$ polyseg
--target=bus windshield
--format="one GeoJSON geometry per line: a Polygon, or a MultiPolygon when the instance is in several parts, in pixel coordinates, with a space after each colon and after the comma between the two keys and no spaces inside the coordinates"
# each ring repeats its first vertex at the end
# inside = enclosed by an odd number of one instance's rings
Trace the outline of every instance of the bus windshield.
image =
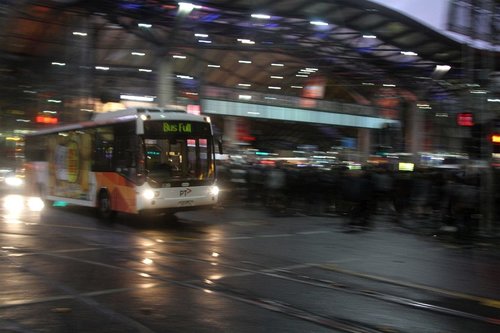
{"type": "Polygon", "coordinates": [[[143,142],[145,154],[145,164],[147,179],[150,184],[155,187],[172,186],[172,182],[180,182],[213,181],[215,176],[214,169],[213,150],[212,141],[210,138],[210,131],[209,124],[199,123],[152,121],[145,123],[145,133],[143,137],[143,142]]]}

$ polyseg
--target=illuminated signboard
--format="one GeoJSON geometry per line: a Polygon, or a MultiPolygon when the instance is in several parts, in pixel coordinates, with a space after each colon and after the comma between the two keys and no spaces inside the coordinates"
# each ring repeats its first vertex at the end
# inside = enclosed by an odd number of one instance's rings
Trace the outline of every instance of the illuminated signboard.
{"type": "Polygon", "coordinates": [[[500,134],[492,134],[491,137],[491,142],[496,144],[500,144],[500,134]]]}
{"type": "Polygon", "coordinates": [[[399,162],[398,169],[401,171],[413,171],[414,169],[414,163],[399,162]]]}
{"type": "Polygon", "coordinates": [[[168,122],[164,122],[163,125],[163,131],[169,133],[176,133],[174,132],[183,133],[192,133],[192,127],[191,123],[183,123],[181,122],[173,124],[168,122]]]}
{"type": "Polygon", "coordinates": [[[184,136],[188,136],[193,138],[198,137],[207,137],[211,135],[210,123],[191,121],[145,121],[144,124],[144,132],[146,137],[151,138],[159,138],[164,137],[167,135],[184,136]]]}

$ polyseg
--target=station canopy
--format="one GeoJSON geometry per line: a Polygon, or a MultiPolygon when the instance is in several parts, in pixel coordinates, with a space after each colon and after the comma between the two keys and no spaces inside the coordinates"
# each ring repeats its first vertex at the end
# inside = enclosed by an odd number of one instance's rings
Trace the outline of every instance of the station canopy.
{"type": "Polygon", "coordinates": [[[400,13],[371,1],[361,0],[220,0],[188,2],[150,0],[69,0],[37,1],[24,0],[20,1],[3,1],[0,5],[0,84],[0,105],[5,109],[32,97],[30,93],[42,94],[48,98],[67,100],[83,96],[112,97],[119,94],[155,95],[160,63],[167,61],[170,66],[174,84],[186,97],[195,96],[202,85],[292,96],[301,96],[306,85],[319,78],[325,82],[327,98],[359,103],[369,100],[383,84],[424,96],[432,86],[447,95],[459,91],[476,78],[482,78],[474,69],[483,68],[498,70],[499,54],[486,50],[474,49],[400,13]],[[445,76],[436,75],[436,66],[450,66],[445,76]]]}

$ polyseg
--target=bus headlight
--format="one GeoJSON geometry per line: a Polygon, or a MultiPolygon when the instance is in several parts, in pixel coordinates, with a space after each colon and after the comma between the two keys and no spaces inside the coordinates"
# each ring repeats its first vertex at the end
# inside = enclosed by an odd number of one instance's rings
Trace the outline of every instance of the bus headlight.
{"type": "Polygon", "coordinates": [[[219,194],[219,190],[220,191],[218,186],[212,186],[210,189],[210,194],[214,196],[217,196],[219,194]]]}
{"type": "Polygon", "coordinates": [[[142,195],[145,199],[150,200],[154,199],[155,195],[155,192],[153,190],[147,189],[142,192],[142,195]]]}

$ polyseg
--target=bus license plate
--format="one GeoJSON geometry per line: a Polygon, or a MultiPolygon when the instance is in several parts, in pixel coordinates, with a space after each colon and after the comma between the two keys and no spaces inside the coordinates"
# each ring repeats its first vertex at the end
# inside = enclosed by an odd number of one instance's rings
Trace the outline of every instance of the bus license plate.
{"type": "Polygon", "coordinates": [[[182,207],[188,206],[192,206],[194,205],[194,201],[192,200],[183,200],[178,202],[179,206],[184,206],[182,207]]]}

